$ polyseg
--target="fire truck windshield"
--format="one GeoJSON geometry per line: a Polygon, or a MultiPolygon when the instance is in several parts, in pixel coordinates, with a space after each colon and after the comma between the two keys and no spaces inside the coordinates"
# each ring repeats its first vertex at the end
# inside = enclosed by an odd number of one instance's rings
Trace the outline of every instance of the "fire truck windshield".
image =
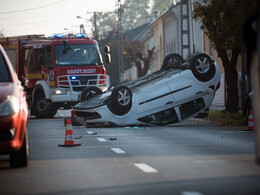
{"type": "Polygon", "coordinates": [[[96,65],[96,64],[100,65],[102,64],[102,60],[100,52],[97,44],[69,44],[69,49],[64,50],[64,45],[56,45],[54,46],[55,58],[56,65],[60,66],[77,65],[96,65]]]}

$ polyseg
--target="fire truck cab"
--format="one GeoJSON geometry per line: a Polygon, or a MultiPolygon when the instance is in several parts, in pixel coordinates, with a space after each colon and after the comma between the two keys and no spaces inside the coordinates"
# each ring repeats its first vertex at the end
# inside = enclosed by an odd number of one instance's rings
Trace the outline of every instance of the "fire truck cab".
{"type": "MultiPolygon", "coordinates": [[[[34,115],[38,118],[50,118],[54,116],[59,108],[69,109],[75,104],[80,101],[81,93],[83,89],[90,86],[97,87],[103,92],[108,89],[110,82],[106,72],[97,41],[91,39],[84,34],[73,35],[69,35],[55,35],[50,38],[45,38],[41,36],[27,37],[16,37],[16,39],[5,38],[5,40],[0,40],[0,42],[9,54],[9,57],[16,57],[13,60],[16,71],[25,88],[27,95],[27,100],[31,108],[31,115],[34,115]],[[10,54],[10,50],[15,50],[12,54],[10,54]]],[[[105,49],[106,55],[106,63],[110,62],[109,48],[106,45],[105,49]]]]}

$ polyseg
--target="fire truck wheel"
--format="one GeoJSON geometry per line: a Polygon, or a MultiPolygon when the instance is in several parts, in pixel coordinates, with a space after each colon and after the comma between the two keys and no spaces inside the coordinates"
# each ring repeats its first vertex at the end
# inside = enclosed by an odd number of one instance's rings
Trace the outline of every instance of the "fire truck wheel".
{"type": "Polygon", "coordinates": [[[55,115],[57,111],[57,107],[49,100],[44,97],[44,95],[38,95],[37,97],[36,95],[34,107],[35,111],[35,116],[38,118],[51,118],[55,115]]]}

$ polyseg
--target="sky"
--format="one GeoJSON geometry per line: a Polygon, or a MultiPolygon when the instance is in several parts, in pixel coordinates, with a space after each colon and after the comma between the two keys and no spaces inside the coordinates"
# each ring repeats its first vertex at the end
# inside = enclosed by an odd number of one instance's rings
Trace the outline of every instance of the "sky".
{"type": "Polygon", "coordinates": [[[91,33],[91,26],[90,17],[93,16],[93,12],[101,12],[114,11],[116,7],[117,0],[0,0],[0,32],[6,36],[4,37],[14,36],[34,34],[43,34],[49,36],[58,33],[79,33],[80,24],[84,24],[87,33],[91,33]],[[76,16],[81,16],[82,19],[77,18],[76,16]]]}

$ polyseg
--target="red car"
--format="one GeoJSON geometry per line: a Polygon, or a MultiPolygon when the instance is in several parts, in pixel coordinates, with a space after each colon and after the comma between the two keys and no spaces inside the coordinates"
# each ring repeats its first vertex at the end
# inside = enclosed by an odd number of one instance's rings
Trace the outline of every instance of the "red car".
{"type": "Polygon", "coordinates": [[[9,159],[11,167],[22,167],[27,166],[28,162],[28,145],[27,130],[28,110],[28,106],[26,100],[24,89],[17,77],[17,76],[11,64],[7,55],[0,44],[0,154],[10,154],[10,159],[9,159]]]}

